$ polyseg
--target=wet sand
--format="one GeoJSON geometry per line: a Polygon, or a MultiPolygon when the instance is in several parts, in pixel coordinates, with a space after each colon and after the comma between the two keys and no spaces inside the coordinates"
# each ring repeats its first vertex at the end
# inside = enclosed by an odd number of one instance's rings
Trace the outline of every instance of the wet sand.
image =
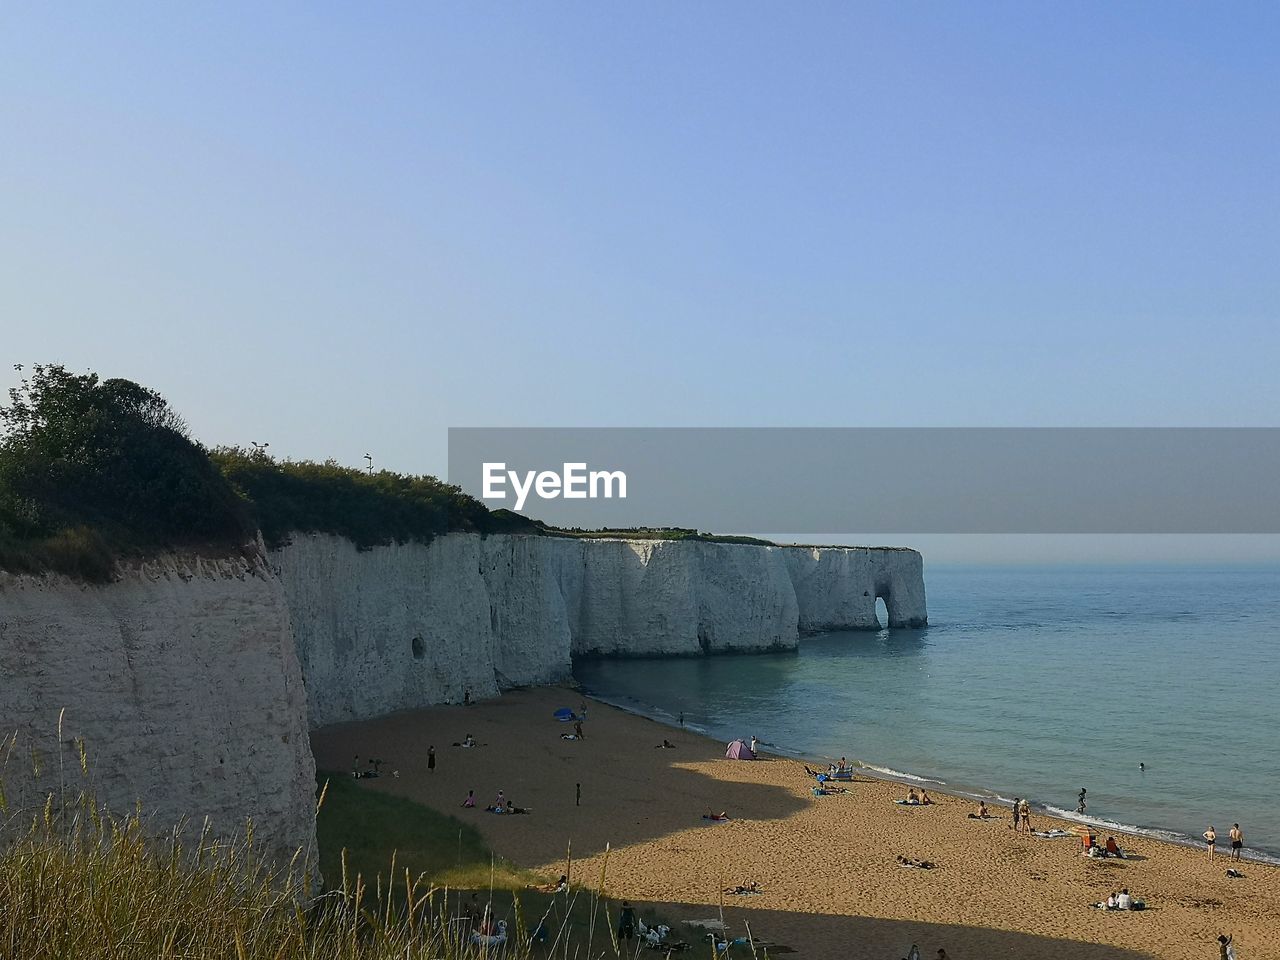
{"type": "MultiPolygon", "coordinates": [[[[815,960],[898,960],[916,942],[927,960],[942,946],[953,960],[989,958],[1111,960],[1140,957],[1179,960],[1218,957],[1217,934],[1232,933],[1242,960],[1280,957],[1280,868],[1247,862],[1237,865],[1246,878],[1228,879],[1225,852],[1209,862],[1202,851],[1139,837],[1116,837],[1132,858],[1096,860],[1081,856],[1079,839],[1040,839],[1010,830],[1007,810],[992,808],[997,820],[970,821],[973,802],[932,793],[936,805],[904,808],[892,802],[907,795],[905,785],[859,777],[844,796],[815,797],[801,763],[779,757],[750,762],[724,760],[724,744],[590,701],[582,742],[562,739],[573,728],[552,718],[555,708],[584,703],[579,693],[554,688],[519,691],[469,707],[438,707],[315,731],[312,740],[319,768],[347,772],[355,755],[380,757],[401,776],[360,781],[362,786],[406,796],[477,825],[497,854],[554,878],[562,872],[571,847],[573,883],[597,887],[606,853],[606,893],[656,905],[664,918],[716,917],[722,900],[732,934],[751,933],[815,960]],[[1142,912],[1106,912],[1088,906],[1125,886],[1149,906],[1142,912]],[[501,816],[483,812],[500,789],[531,815],[501,816]],[[724,887],[758,880],[764,893],[746,898],[721,894],[724,887]],[[894,860],[898,855],[936,862],[932,870],[903,868],[894,860]],[[724,810],[734,819],[724,824],[702,820],[702,813],[724,810]],[[450,746],[469,732],[483,745],[472,749],[450,746]],[[464,811],[460,803],[473,787],[480,807],[464,811]],[[427,770],[427,746],[436,747],[437,768],[427,770]],[[666,738],[676,749],[655,749],[666,738]]],[[[1033,816],[1036,829],[1071,828],[1071,824],[1033,816]]]]}

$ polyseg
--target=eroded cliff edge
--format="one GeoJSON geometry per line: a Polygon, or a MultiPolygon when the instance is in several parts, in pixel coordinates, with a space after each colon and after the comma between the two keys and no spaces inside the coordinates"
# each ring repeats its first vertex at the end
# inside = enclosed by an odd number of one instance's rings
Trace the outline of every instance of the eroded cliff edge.
{"type": "Polygon", "coordinates": [[[266,854],[283,864],[299,849],[314,854],[314,764],[309,745],[305,695],[282,585],[262,560],[168,558],[126,567],[110,585],[89,585],[59,576],[0,575],[0,720],[5,738],[17,733],[18,744],[4,773],[9,809],[21,808],[64,782],[72,796],[87,785],[100,803],[122,814],[138,805],[158,833],[186,821],[197,834],[206,816],[216,836],[242,836],[249,818],[266,854]],[[84,742],[89,776],[81,777],[78,741],[84,742]],[[65,708],[59,745],[59,714],[65,708]]]}
{"type": "Polygon", "coordinates": [[[327,534],[297,534],[269,555],[287,596],[309,701],[309,720],[313,727],[429,704],[495,695],[501,687],[552,682],[568,678],[574,655],[671,656],[794,648],[801,634],[831,629],[876,629],[876,597],[884,598],[891,627],[917,627],[927,622],[921,557],[916,551],[892,548],[786,547],[699,541],[592,539],[454,533],[425,544],[409,543],[360,551],[347,540],[327,534]]]}

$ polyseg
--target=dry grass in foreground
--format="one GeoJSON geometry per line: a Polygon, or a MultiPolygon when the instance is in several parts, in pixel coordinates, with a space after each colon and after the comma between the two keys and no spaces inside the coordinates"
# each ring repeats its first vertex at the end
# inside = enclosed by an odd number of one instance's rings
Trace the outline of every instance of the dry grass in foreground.
{"type": "MultiPolygon", "coordinates": [[[[114,816],[101,810],[90,794],[49,794],[41,810],[10,811],[0,792],[0,833],[8,839],[0,848],[0,956],[37,960],[134,960],[227,958],[231,960],[476,960],[500,955],[511,960],[634,956],[640,949],[634,940],[622,947],[614,936],[615,912],[608,901],[582,890],[550,897],[519,889],[525,877],[507,866],[489,868],[490,885],[484,890],[450,888],[432,882],[442,863],[455,858],[454,843],[443,855],[432,841],[452,831],[453,823],[422,823],[413,836],[426,842],[406,860],[392,849],[384,871],[369,877],[354,865],[376,853],[366,837],[364,853],[349,858],[345,847],[331,860],[331,890],[319,892],[301,856],[283,867],[271,867],[257,853],[251,827],[235,843],[213,838],[207,829],[189,837],[179,828],[160,841],[149,836],[139,815],[114,816]],[[471,942],[471,924],[459,919],[477,906],[494,921],[502,918],[507,939],[501,944],[471,942]]],[[[343,783],[329,822],[353,818],[378,834],[379,812],[352,808],[343,783]]],[[[492,856],[471,837],[464,837],[472,861],[492,856]]],[[[399,808],[383,812],[407,817],[417,812],[399,808]]],[[[425,810],[427,819],[448,820],[425,810]]],[[[462,874],[477,875],[475,863],[462,874]]]]}

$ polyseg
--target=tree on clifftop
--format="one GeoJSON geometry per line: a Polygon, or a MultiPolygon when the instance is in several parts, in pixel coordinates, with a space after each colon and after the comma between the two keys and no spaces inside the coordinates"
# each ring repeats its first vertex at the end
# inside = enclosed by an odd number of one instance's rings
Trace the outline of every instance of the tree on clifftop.
{"type": "Polygon", "coordinates": [[[36,365],[33,375],[9,392],[9,402],[0,413],[0,566],[28,570],[55,569],[98,581],[110,577],[111,556],[168,547],[198,545],[237,546],[254,537],[246,505],[198,443],[189,438],[185,425],[160,394],[131,381],[70,372],[60,365],[36,365]]]}

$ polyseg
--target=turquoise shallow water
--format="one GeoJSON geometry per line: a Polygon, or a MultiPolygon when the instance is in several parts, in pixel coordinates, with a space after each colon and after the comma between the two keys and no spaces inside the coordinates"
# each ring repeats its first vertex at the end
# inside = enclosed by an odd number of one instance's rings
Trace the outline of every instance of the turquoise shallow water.
{"type": "Polygon", "coordinates": [[[936,780],[950,790],[1003,797],[1026,796],[1040,807],[1073,812],[1080,787],[1088,788],[1087,818],[1176,837],[1197,837],[1212,822],[1222,836],[1238,820],[1252,850],[1280,857],[1280,699],[1280,569],[943,568],[926,572],[930,624],[926,630],[830,633],[804,639],[797,653],[662,660],[594,660],[578,662],[574,674],[590,693],[667,721],[683,712],[687,725],[723,738],[757,735],[778,751],[814,757],[848,757],[889,772],[936,780]]]}

